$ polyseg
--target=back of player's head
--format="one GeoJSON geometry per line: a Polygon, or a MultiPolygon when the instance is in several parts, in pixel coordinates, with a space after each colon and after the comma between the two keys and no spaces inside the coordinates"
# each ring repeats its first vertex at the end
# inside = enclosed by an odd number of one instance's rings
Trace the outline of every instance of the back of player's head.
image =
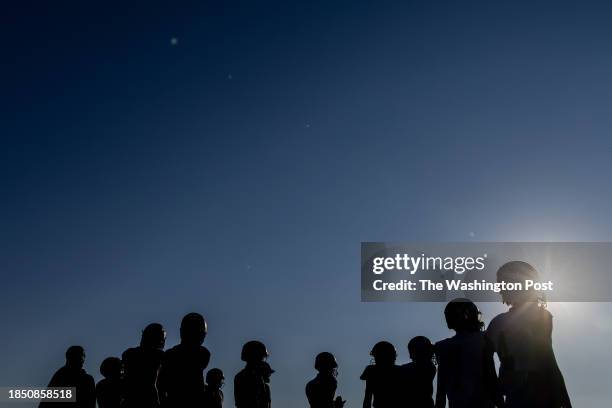
{"type": "Polygon", "coordinates": [[[337,361],[332,353],[328,352],[322,352],[316,355],[314,368],[318,371],[324,372],[327,371],[332,371],[338,367],[337,361]]]}
{"type": "Polygon", "coordinates": [[[84,364],[85,358],[85,352],[83,347],[78,345],[74,345],[69,347],[66,351],[65,355],[66,359],[66,365],[71,367],[82,368],[84,364]]]}
{"type": "Polygon", "coordinates": [[[385,341],[381,341],[376,343],[369,354],[374,358],[376,364],[393,364],[397,357],[397,352],[394,346],[389,342],[385,341]]]}
{"type": "Polygon", "coordinates": [[[444,313],[448,328],[457,331],[479,331],[483,329],[484,325],[480,318],[480,312],[475,304],[467,298],[457,298],[448,303],[445,308],[444,313]]]}
{"type": "Polygon", "coordinates": [[[159,349],[163,349],[165,345],[166,333],[162,325],[158,323],[151,323],[145,327],[142,333],[141,340],[141,346],[159,349]]]}
{"type": "Polygon", "coordinates": [[[115,379],[121,378],[123,369],[122,362],[120,358],[114,357],[109,357],[104,359],[100,366],[100,372],[104,378],[115,379]]]}
{"type": "Polygon", "coordinates": [[[206,382],[209,386],[216,387],[220,387],[223,385],[224,381],[224,375],[221,369],[217,368],[212,368],[207,372],[206,377],[206,382]]]}
{"type": "Polygon", "coordinates": [[[203,316],[198,313],[192,312],[184,316],[181,322],[180,331],[181,342],[184,343],[201,345],[206,337],[207,331],[207,324],[203,316]]]}
{"type": "Polygon", "coordinates": [[[264,343],[256,340],[251,340],[244,344],[242,348],[241,355],[241,360],[247,362],[255,362],[264,361],[269,355],[268,351],[264,343]]]}
{"type": "Polygon", "coordinates": [[[539,281],[539,274],[535,268],[527,262],[519,261],[512,261],[506,263],[499,268],[497,272],[497,282],[517,283],[522,285],[523,290],[514,290],[510,291],[506,290],[501,292],[502,299],[505,304],[511,305],[515,305],[527,302],[533,302],[540,301],[544,302],[545,298],[542,294],[532,289],[525,289],[525,280],[539,281]]]}
{"type": "Polygon", "coordinates": [[[427,337],[421,336],[416,336],[410,340],[407,347],[409,352],[410,358],[414,361],[432,361],[434,353],[434,347],[431,342],[427,337]]]}

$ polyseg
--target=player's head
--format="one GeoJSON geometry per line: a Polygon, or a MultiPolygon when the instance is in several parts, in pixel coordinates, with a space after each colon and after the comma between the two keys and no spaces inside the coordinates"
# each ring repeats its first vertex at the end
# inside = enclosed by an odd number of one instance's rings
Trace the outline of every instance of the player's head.
{"type": "Polygon", "coordinates": [[[224,381],[225,379],[222,370],[218,368],[212,368],[207,372],[206,377],[206,382],[208,386],[215,388],[220,388],[224,385],[224,381]]]}
{"type": "Polygon", "coordinates": [[[114,357],[109,357],[104,359],[100,366],[100,372],[103,377],[109,379],[120,379],[123,374],[123,367],[121,359],[114,357]]]}
{"type": "Polygon", "coordinates": [[[374,345],[370,353],[374,360],[377,365],[381,364],[384,365],[391,365],[395,363],[397,356],[397,352],[394,346],[390,342],[384,341],[380,341],[374,345]]]}
{"type": "Polygon", "coordinates": [[[66,351],[65,355],[66,359],[66,366],[73,368],[81,369],[83,367],[85,360],[85,352],[83,347],[78,345],[74,345],[69,347],[66,351]]]}
{"type": "Polygon", "coordinates": [[[529,302],[545,302],[544,295],[531,288],[527,290],[525,284],[526,280],[539,281],[539,275],[537,271],[533,266],[526,262],[520,261],[512,261],[506,263],[499,268],[497,272],[497,282],[517,283],[522,286],[523,290],[505,290],[501,292],[502,299],[503,303],[513,306],[529,302]]]}
{"type": "Polygon", "coordinates": [[[260,341],[255,340],[251,340],[244,344],[242,348],[241,355],[241,360],[248,363],[259,362],[265,361],[269,355],[268,351],[264,343],[260,341]]]}
{"type": "Polygon", "coordinates": [[[198,313],[192,312],[184,316],[181,322],[180,331],[181,343],[195,345],[202,345],[207,334],[207,324],[203,316],[198,313]]]}
{"type": "Polygon", "coordinates": [[[316,356],[315,361],[314,368],[321,373],[335,374],[338,366],[337,362],[333,354],[329,352],[321,352],[316,356]]]}
{"type": "Polygon", "coordinates": [[[410,340],[407,346],[411,360],[417,362],[431,362],[433,358],[434,352],[434,348],[431,342],[427,337],[421,336],[416,336],[410,340]]]}
{"type": "Polygon", "coordinates": [[[158,323],[151,323],[145,327],[142,333],[140,345],[143,347],[152,348],[163,350],[165,345],[166,333],[162,325],[158,323]]]}
{"type": "Polygon", "coordinates": [[[444,313],[448,328],[452,330],[467,332],[479,331],[483,329],[484,324],[481,320],[481,314],[476,305],[468,299],[464,298],[457,298],[448,303],[445,308],[444,313]]]}

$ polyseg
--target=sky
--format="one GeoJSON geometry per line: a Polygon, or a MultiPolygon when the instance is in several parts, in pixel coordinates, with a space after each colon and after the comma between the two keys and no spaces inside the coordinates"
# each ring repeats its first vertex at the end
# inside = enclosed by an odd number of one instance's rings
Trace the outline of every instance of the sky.
{"type": "MultiPolygon", "coordinates": [[[[305,407],[304,384],[314,376],[314,355],[331,350],[339,360],[339,391],[351,407],[360,406],[364,385],[359,379],[374,343],[385,338],[397,346],[400,363],[407,360],[406,344],[411,337],[424,334],[435,341],[452,335],[443,323],[443,303],[360,303],[360,242],[368,241],[611,241],[612,101],[611,6],[605,2],[483,1],[197,1],[93,1],[15,2],[4,5],[0,18],[2,61],[0,180],[0,327],[0,386],[46,385],[70,344],[83,344],[87,354],[86,369],[99,380],[99,362],[139,343],[140,331],[150,322],[161,322],[168,331],[167,346],[177,344],[179,319],[188,311],[202,312],[210,326],[205,344],[212,352],[211,366],[225,370],[227,406],[233,406],[231,379],[240,368],[240,346],[252,337],[266,342],[271,354],[273,404],[278,407],[305,407]]],[[[612,328],[610,303],[549,304],[555,318],[554,347],[576,407],[600,407],[610,400],[608,343],[612,328]]],[[[501,303],[480,304],[486,322],[505,309],[501,303]]]]}

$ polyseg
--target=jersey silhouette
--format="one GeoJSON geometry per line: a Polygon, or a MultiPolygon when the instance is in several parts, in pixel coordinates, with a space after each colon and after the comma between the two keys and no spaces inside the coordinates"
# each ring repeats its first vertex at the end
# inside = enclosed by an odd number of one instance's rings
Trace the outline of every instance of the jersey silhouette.
{"type": "Polygon", "coordinates": [[[271,392],[270,385],[271,375],[275,372],[266,361],[259,363],[258,368],[259,371],[264,383],[264,391],[265,389],[264,397],[265,395],[264,406],[267,408],[271,408],[271,392]]]}
{"type": "Polygon", "coordinates": [[[255,340],[251,340],[244,344],[241,353],[241,360],[247,363],[245,366],[234,378],[234,396],[236,408],[267,408],[269,405],[269,388],[264,379],[264,372],[261,365],[269,355],[267,348],[262,342],[255,340]]]}
{"type": "Polygon", "coordinates": [[[314,368],[318,371],[317,377],[307,383],[305,390],[308,401],[311,408],[342,408],[345,401],[340,397],[335,398],[337,383],[336,377],[338,364],[333,354],[327,352],[323,352],[316,355],[314,368]]]}
{"type": "MultiPolygon", "coordinates": [[[[534,290],[522,290],[501,292],[502,302],[510,306],[510,310],[495,317],[487,329],[487,336],[491,341],[500,360],[500,380],[507,406],[511,408],[571,408],[571,402],[562,373],[557,363],[552,344],[553,317],[545,308],[545,296],[534,290]]],[[[511,261],[501,266],[497,272],[497,281],[520,283],[526,280],[540,281],[539,274],[535,268],[528,263],[520,261],[511,261]]]]}
{"type": "MultiPolygon", "coordinates": [[[[399,390],[401,375],[400,367],[395,365],[383,366],[374,364],[366,367],[360,378],[366,382],[366,394],[370,394],[372,399],[372,407],[377,408],[398,407],[401,400],[399,390]]],[[[365,404],[364,407],[370,406],[365,404]]]]}
{"type": "Polygon", "coordinates": [[[205,385],[203,403],[202,407],[207,408],[222,408],[224,400],[224,395],[221,389],[213,387],[209,385],[205,385]]]}
{"type": "Polygon", "coordinates": [[[366,382],[366,386],[363,405],[364,408],[368,408],[372,406],[376,408],[400,407],[401,403],[399,389],[401,378],[401,370],[395,363],[397,355],[395,348],[392,344],[386,341],[382,341],[374,345],[370,353],[376,363],[366,367],[360,378],[366,382]]]}
{"type": "Polygon", "coordinates": [[[207,331],[205,319],[199,313],[190,313],[183,318],[181,325],[181,343],[166,351],[163,358],[159,382],[161,398],[164,408],[179,408],[202,407],[204,399],[204,371],[210,360],[210,352],[202,345],[207,331]]]}
{"type": "Polygon", "coordinates": [[[413,408],[431,408],[434,406],[433,397],[433,381],[436,374],[436,369],[431,359],[429,363],[425,362],[411,362],[400,367],[402,380],[401,387],[402,392],[407,393],[401,399],[406,402],[406,406],[413,408]]]}
{"type": "Polygon", "coordinates": [[[87,373],[83,368],[85,357],[84,349],[80,346],[71,346],[66,352],[66,364],[58,370],[52,377],[47,387],[74,387],[76,390],[76,402],[41,402],[39,406],[46,408],[54,407],[55,408],[95,408],[96,404],[95,391],[95,383],[93,377],[87,373]]]}
{"type": "Polygon", "coordinates": [[[234,400],[238,408],[268,408],[270,399],[268,394],[269,390],[265,383],[259,363],[248,363],[234,378],[234,400]]]}
{"type": "Polygon", "coordinates": [[[492,320],[487,330],[487,336],[492,342],[501,362],[499,375],[503,390],[507,400],[507,406],[511,408],[548,408],[571,407],[571,405],[563,377],[557,364],[552,345],[552,315],[546,310],[534,303],[530,303],[514,307],[508,312],[500,314],[492,320]]]}
{"type": "Polygon", "coordinates": [[[142,334],[140,346],[128,349],[122,354],[122,358],[124,371],[124,408],[156,408],[160,406],[157,384],[159,371],[163,357],[163,349],[165,342],[165,332],[160,324],[154,323],[147,326],[142,334]]]}
{"type": "Polygon", "coordinates": [[[122,363],[120,359],[115,357],[109,357],[102,362],[100,369],[100,373],[105,377],[96,384],[96,399],[98,404],[98,408],[120,408],[123,403],[123,381],[122,376],[123,374],[122,363]]]}
{"type": "Polygon", "coordinates": [[[435,348],[438,365],[438,382],[435,408],[444,408],[447,397],[451,408],[480,408],[505,407],[495,371],[492,345],[481,331],[483,324],[480,320],[480,313],[475,304],[467,299],[457,299],[450,302],[444,310],[448,328],[457,331],[454,337],[437,342],[435,348]]]}
{"type": "Polygon", "coordinates": [[[436,373],[436,369],[433,362],[434,348],[429,339],[423,336],[416,336],[409,341],[408,346],[409,355],[412,361],[409,363],[401,366],[401,370],[402,376],[400,389],[403,394],[402,398],[405,406],[413,408],[431,408],[434,406],[433,395],[433,381],[436,373]]]}
{"type": "Polygon", "coordinates": [[[224,395],[221,389],[224,383],[224,377],[223,373],[220,369],[216,368],[212,368],[207,372],[206,377],[206,385],[204,391],[204,399],[203,408],[222,408],[224,399],[224,395]]]}
{"type": "Polygon", "coordinates": [[[330,374],[323,374],[319,373],[315,378],[307,383],[306,388],[306,395],[311,408],[334,408],[334,403],[335,394],[337,387],[337,380],[330,374]]]}

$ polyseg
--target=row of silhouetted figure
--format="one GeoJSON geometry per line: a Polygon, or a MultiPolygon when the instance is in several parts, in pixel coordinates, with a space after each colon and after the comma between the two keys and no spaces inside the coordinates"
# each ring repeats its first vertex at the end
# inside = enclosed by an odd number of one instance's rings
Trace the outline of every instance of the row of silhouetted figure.
{"type": "MultiPolygon", "coordinates": [[[[372,364],[367,366],[360,377],[365,383],[363,408],[444,408],[448,402],[449,408],[571,408],[571,402],[552,348],[552,317],[535,291],[502,292],[502,300],[510,309],[494,318],[485,331],[478,307],[468,299],[455,299],[447,304],[444,313],[448,328],[455,331],[455,335],[433,344],[424,336],[413,337],[407,345],[411,363],[396,365],[397,351],[387,340],[376,343],[371,350],[372,364]],[[497,374],[494,361],[495,353],[499,358],[501,366],[497,374]],[[433,383],[437,374],[437,383],[435,396],[433,383]]],[[[166,334],[161,324],[152,323],[143,330],[140,345],[126,350],[121,357],[108,357],[102,363],[99,370],[104,378],[95,385],[92,376],[84,371],[85,352],[81,346],[71,346],[66,353],[66,365],[55,372],[48,387],[76,387],[76,401],[65,406],[84,408],[125,408],[222,408],[224,403],[224,373],[218,368],[207,369],[211,354],[203,345],[208,327],[203,316],[197,313],[189,313],[181,320],[179,344],[164,351],[166,334]]],[[[241,359],[246,366],[234,376],[234,400],[237,408],[270,408],[272,401],[270,382],[274,371],[267,362],[268,350],[264,343],[253,339],[242,346],[241,359]]],[[[341,396],[336,396],[338,364],[333,354],[324,351],[315,357],[314,364],[317,376],[306,384],[305,395],[311,408],[341,408],[346,404],[341,396]]],[[[505,264],[498,272],[498,280],[513,281],[537,278],[537,271],[528,263],[515,261],[505,264]]],[[[60,402],[42,402],[43,407],[62,407],[60,402]]]]}

